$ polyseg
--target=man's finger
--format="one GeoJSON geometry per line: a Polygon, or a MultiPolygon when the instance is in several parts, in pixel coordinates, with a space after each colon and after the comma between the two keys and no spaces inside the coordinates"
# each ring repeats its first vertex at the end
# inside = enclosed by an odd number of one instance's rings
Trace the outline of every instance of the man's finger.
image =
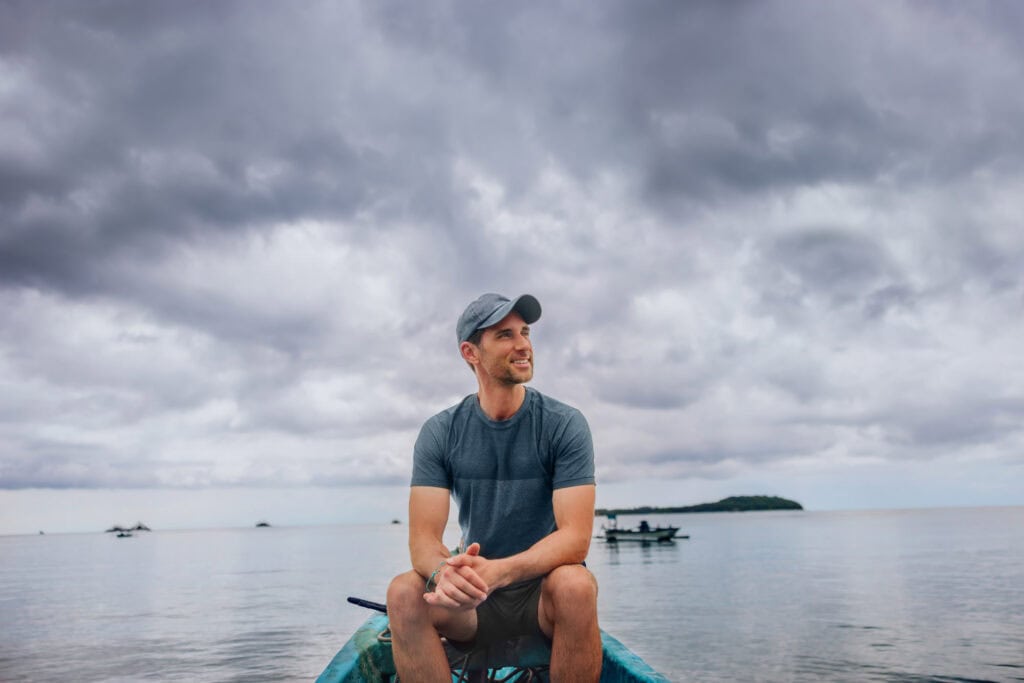
{"type": "Polygon", "coordinates": [[[485,581],[475,571],[468,567],[457,567],[454,576],[449,575],[449,583],[475,599],[481,599],[487,596],[488,587],[485,581]]]}
{"type": "Polygon", "coordinates": [[[454,607],[454,604],[448,604],[453,602],[446,596],[437,592],[432,592],[423,594],[424,601],[433,606],[450,607],[454,607]]]}
{"type": "Polygon", "coordinates": [[[452,609],[469,608],[479,605],[483,600],[481,597],[474,597],[465,593],[454,586],[447,586],[444,590],[440,590],[430,593],[425,593],[423,597],[428,604],[452,609]]]}
{"type": "Polygon", "coordinates": [[[473,561],[473,557],[465,554],[461,554],[450,557],[446,561],[449,567],[469,566],[473,561]]]}

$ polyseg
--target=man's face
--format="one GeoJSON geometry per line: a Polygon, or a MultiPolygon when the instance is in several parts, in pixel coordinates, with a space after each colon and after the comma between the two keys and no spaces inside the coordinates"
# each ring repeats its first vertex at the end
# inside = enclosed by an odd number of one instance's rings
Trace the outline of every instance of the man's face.
{"type": "Polygon", "coordinates": [[[480,360],[479,367],[480,372],[502,384],[509,385],[526,383],[532,379],[533,371],[533,351],[529,336],[531,330],[518,313],[512,312],[500,322],[484,331],[478,348],[480,360]]]}

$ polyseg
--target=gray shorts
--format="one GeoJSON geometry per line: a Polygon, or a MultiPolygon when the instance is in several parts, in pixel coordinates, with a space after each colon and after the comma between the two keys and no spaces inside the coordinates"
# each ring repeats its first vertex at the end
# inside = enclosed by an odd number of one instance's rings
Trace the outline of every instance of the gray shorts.
{"type": "Polygon", "coordinates": [[[524,635],[538,634],[544,636],[538,624],[538,612],[543,576],[532,580],[497,590],[477,607],[477,634],[471,643],[452,643],[461,649],[469,649],[486,646],[490,644],[524,635]]]}

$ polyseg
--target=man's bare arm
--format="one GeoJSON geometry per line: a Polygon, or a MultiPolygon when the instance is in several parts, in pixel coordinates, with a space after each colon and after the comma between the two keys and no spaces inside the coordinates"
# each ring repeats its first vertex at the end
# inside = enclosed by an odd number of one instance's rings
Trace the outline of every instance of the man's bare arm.
{"type": "Polygon", "coordinates": [[[510,557],[494,560],[486,560],[487,548],[480,548],[481,557],[456,556],[448,562],[460,566],[471,566],[487,584],[489,591],[514,583],[545,575],[560,565],[583,563],[588,552],[593,531],[595,492],[593,484],[558,489],[553,492],[553,506],[557,530],[536,543],[528,549],[510,557]]]}
{"type": "Polygon", "coordinates": [[[447,489],[428,487],[412,487],[410,494],[410,553],[415,571],[426,580],[433,579],[425,598],[429,604],[450,609],[463,610],[473,608],[487,596],[487,587],[481,578],[472,572],[460,574],[445,566],[445,561],[451,554],[443,542],[443,533],[448,519],[449,505],[449,493],[447,489]]]}
{"type": "Polygon", "coordinates": [[[410,491],[409,506],[409,548],[413,567],[425,580],[451,554],[443,542],[443,534],[448,520],[450,505],[449,501],[450,493],[448,489],[423,486],[413,486],[410,491]]]}

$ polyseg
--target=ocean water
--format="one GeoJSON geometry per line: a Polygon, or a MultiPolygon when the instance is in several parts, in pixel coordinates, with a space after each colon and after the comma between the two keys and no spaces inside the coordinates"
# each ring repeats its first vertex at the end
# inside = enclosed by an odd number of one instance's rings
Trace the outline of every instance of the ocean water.
{"type": "MultiPolygon", "coordinates": [[[[603,627],[674,681],[1024,681],[1024,507],[863,512],[788,512],[651,516],[651,523],[677,523],[691,538],[661,545],[593,543],[588,561],[600,584],[599,612],[603,627]]],[[[121,540],[105,533],[0,537],[0,681],[307,681],[315,678],[368,613],[345,602],[349,594],[382,602],[389,577],[407,567],[405,526],[383,525],[152,532],[121,540]]],[[[639,519],[620,515],[619,526],[633,526],[639,519]]]]}

